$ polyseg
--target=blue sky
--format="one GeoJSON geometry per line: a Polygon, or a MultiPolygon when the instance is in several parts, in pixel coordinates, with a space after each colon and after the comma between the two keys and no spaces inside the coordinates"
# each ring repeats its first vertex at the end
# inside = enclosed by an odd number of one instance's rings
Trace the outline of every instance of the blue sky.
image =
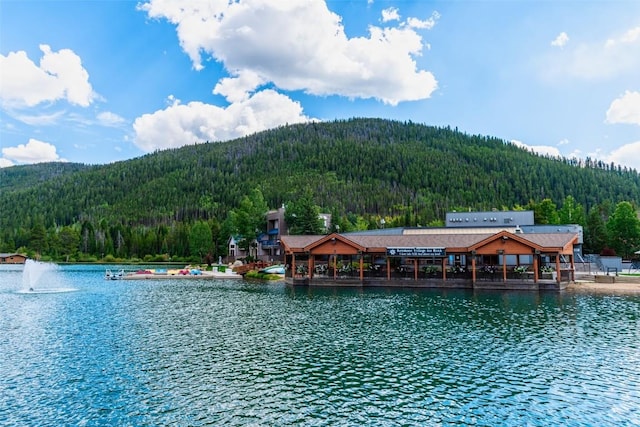
{"type": "Polygon", "coordinates": [[[494,1],[264,0],[58,1],[1,0],[0,5],[0,167],[48,161],[64,161],[101,164],[137,157],[153,151],[208,141],[226,140],[289,123],[357,117],[380,117],[455,128],[467,133],[495,136],[544,154],[598,159],[640,169],[640,1],[494,1]]]}

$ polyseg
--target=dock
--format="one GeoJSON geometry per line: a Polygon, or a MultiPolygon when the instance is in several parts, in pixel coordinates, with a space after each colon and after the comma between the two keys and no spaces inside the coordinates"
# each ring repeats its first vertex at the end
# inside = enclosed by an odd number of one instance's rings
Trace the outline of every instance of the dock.
{"type": "Polygon", "coordinates": [[[186,280],[219,279],[242,279],[243,276],[233,271],[229,268],[225,268],[222,272],[217,269],[213,271],[209,271],[197,269],[188,270],[169,270],[161,269],[157,270],[149,269],[144,269],[133,272],[121,273],[116,276],[107,271],[105,275],[105,279],[110,280],[148,280],[169,279],[186,280]]]}

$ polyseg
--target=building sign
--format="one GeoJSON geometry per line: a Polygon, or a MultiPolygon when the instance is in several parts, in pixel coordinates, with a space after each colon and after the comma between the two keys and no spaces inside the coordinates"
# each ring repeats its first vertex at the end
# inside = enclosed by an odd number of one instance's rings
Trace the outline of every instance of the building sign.
{"type": "Polygon", "coordinates": [[[445,247],[387,247],[387,256],[400,257],[445,257],[445,247]]]}

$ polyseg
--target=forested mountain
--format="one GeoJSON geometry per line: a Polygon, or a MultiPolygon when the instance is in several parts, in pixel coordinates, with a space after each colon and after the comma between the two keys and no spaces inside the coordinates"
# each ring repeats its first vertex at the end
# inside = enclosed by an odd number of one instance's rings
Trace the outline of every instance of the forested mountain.
{"type": "Polygon", "coordinates": [[[300,196],[306,187],[311,189],[317,205],[335,215],[359,215],[406,216],[408,225],[424,224],[443,219],[446,212],[455,209],[487,210],[522,205],[548,198],[559,205],[569,195],[587,209],[606,200],[615,203],[621,201],[640,202],[640,176],[637,171],[598,162],[540,157],[497,138],[468,135],[453,129],[379,119],[354,119],[342,121],[285,126],[228,142],[200,144],[158,152],[131,160],[106,165],[94,166],[55,163],[0,169],[0,238],[15,240],[16,230],[30,228],[37,219],[46,229],[84,222],[146,227],[215,219],[221,223],[251,189],[260,188],[269,207],[275,208],[300,196]]]}
{"type": "Polygon", "coordinates": [[[61,176],[86,169],[88,166],[76,163],[56,162],[33,165],[24,165],[7,168],[0,168],[0,194],[14,190],[18,190],[41,185],[50,180],[54,180],[61,176]]]}

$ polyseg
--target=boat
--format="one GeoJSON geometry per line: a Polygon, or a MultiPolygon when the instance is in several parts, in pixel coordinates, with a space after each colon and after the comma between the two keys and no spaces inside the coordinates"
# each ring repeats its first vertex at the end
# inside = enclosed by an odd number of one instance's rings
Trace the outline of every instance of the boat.
{"type": "Polygon", "coordinates": [[[125,277],[125,273],[123,269],[120,270],[116,272],[112,272],[111,270],[107,269],[105,272],[105,280],[120,280],[124,278],[125,277]]]}
{"type": "Polygon", "coordinates": [[[272,266],[266,267],[258,271],[261,273],[270,274],[275,274],[284,275],[285,273],[285,266],[283,265],[274,265],[272,266]]]}

